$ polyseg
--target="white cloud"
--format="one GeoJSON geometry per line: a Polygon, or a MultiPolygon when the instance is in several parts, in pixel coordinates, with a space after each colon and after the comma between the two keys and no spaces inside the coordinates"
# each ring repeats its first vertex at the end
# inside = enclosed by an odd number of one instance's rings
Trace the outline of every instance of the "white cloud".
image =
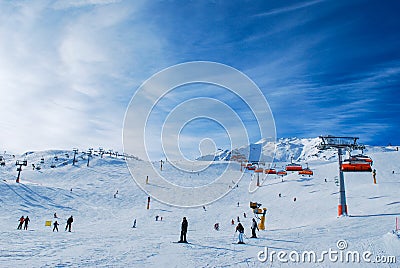
{"type": "Polygon", "coordinates": [[[156,34],[150,30],[147,22],[139,18],[143,3],[137,2],[120,3],[113,1],[81,1],[59,2],[52,6],[46,2],[36,1],[32,2],[0,2],[2,13],[0,20],[0,113],[0,149],[18,152],[35,149],[63,148],[101,146],[121,149],[122,122],[126,106],[135,89],[152,71],[152,66],[163,62],[162,46],[156,34]],[[62,10],[53,8],[61,3],[65,3],[62,10]],[[159,59],[158,63],[153,62],[154,57],[159,59]]]}

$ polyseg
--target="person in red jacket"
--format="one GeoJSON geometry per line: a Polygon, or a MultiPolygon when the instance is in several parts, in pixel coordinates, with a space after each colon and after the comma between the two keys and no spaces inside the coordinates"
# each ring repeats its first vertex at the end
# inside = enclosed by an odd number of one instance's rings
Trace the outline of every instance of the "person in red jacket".
{"type": "Polygon", "coordinates": [[[22,229],[22,225],[23,225],[25,219],[24,216],[21,216],[20,220],[19,218],[19,224],[17,228],[18,229],[22,229]]]}

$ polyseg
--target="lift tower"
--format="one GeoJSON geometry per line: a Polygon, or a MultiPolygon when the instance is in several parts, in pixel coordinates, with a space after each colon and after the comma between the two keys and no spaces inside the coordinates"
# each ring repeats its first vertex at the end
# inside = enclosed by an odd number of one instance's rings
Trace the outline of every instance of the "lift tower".
{"type": "Polygon", "coordinates": [[[336,149],[338,150],[339,172],[339,179],[340,197],[338,207],[338,216],[347,216],[348,214],[346,199],[345,189],[344,176],[343,172],[341,168],[342,164],[342,160],[343,150],[364,150],[366,146],[357,144],[358,137],[343,137],[333,136],[327,135],[329,136],[319,136],[322,140],[321,144],[318,147],[318,149],[323,150],[336,149]]]}

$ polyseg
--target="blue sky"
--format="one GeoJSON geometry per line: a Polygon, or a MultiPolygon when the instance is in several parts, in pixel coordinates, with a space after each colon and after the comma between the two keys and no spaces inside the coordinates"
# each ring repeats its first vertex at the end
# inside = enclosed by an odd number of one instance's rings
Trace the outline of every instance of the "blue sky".
{"type": "MultiPolygon", "coordinates": [[[[122,148],[122,128],[125,111],[134,93],[144,81],[157,72],[172,65],[196,60],[218,62],[239,69],[256,83],[269,103],[275,120],[277,137],[315,137],[322,134],[353,135],[359,136],[361,142],[375,145],[400,144],[400,105],[398,99],[400,95],[400,4],[396,1],[154,1],[128,1],[77,0],[73,1],[0,1],[0,109],[0,150],[24,151],[45,149],[101,146],[118,150],[122,148]]],[[[199,137],[208,136],[199,132],[199,124],[195,129],[199,137]]]]}

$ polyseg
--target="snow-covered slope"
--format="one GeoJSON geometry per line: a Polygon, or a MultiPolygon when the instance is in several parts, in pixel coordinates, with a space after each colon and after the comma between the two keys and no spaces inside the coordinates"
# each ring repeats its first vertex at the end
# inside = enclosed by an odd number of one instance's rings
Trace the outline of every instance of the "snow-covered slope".
{"type": "MultiPolygon", "coordinates": [[[[356,264],[332,263],[328,258],[322,263],[303,264],[283,263],[278,261],[261,263],[256,255],[266,247],[270,250],[290,252],[337,250],[336,244],[337,240],[347,240],[348,250],[363,252],[369,250],[375,256],[395,256],[400,262],[400,239],[390,232],[395,228],[395,218],[400,216],[400,152],[384,150],[369,151],[377,171],[377,184],[373,184],[371,173],[359,173],[345,174],[347,197],[350,216],[337,219],[338,188],[335,182],[338,168],[336,161],[309,161],[314,173],[313,177],[302,177],[295,173],[291,173],[285,177],[268,176],[263,186],[253,194],[248,194],[248,185],[255,182],[255,175],[247,170],[240,183],[225,197],[203,208],[183,209],[162,204],[152,199],[149,210],[146,209],[147,196],[133,181],[123,160],[108,156],[91,158],[89,168],[85,156],[79,156],[77,165],[72,166],[65,154],[70,152],[38,152],[19,157],[6,156],[6,166],[0,168],[0,267],[292,267],[365,267],[366,263],[356,264]],[[235,225],[230,224],[239,217],[245,228],[246,237],[250,237],[252,211],[249,207],[249,201],[262,203],[267,209],[266,230],[258,233],[259,239],[245,239],[246,245],[236,245],[235,225]],[[171,242],[179,240],[181,219],[185,216],[189,220],[188,240],[192,244],[176,244],[171,242]],[[28,166],[21,172],[21,183],[15,183],[16,170],[15,161],[24,158],[28,159],[28,166]],[[53,220],[55,211],[59,217],[60,232],[52,232],[52,228],[45,226],[45,220],[53,220]],[[17,230],[18,218],[29,215],[31,221],[28,231],[17,230]],[[66,220],[72,214],[74,218],[71,234],[64,231],[66,220]],[[67,165],[59,165],[55,168],[50,167],[56,154],[61,162],[68,161],[67,165]],[[31,163],[40,163],[43,157],[44,161],[40,170],[33,170],[31,163]],[[221,230],[217,231],[212,228],[218,221],[221,230]],[[137,228],[132,228],[133,219],[137,219],[137,228]],[[164,218],[155,222],[156,215],[164,218]]],[[[212,181],[215,174],[225,162],[218,162],[196,176],[177,170],[167,162],[162,171],[176,177],[175,182],[187,186],[198,185],[199,180],[212,181]]],[[[312,149],[313,139],[302,141],[289,139],[281,143],[292,149],[298,145],[299,150],[292,153],[298,158],[313,155],[303,148],[308,144],[312,149]]],[[[240,166],[235,164],[233,174],[241,175],[240,166]]],[[[147,166],[133,160],[146,172],[147,166]]],[[[387,264],[383,267],[398,267],[398,264],[387,264]]]]}

